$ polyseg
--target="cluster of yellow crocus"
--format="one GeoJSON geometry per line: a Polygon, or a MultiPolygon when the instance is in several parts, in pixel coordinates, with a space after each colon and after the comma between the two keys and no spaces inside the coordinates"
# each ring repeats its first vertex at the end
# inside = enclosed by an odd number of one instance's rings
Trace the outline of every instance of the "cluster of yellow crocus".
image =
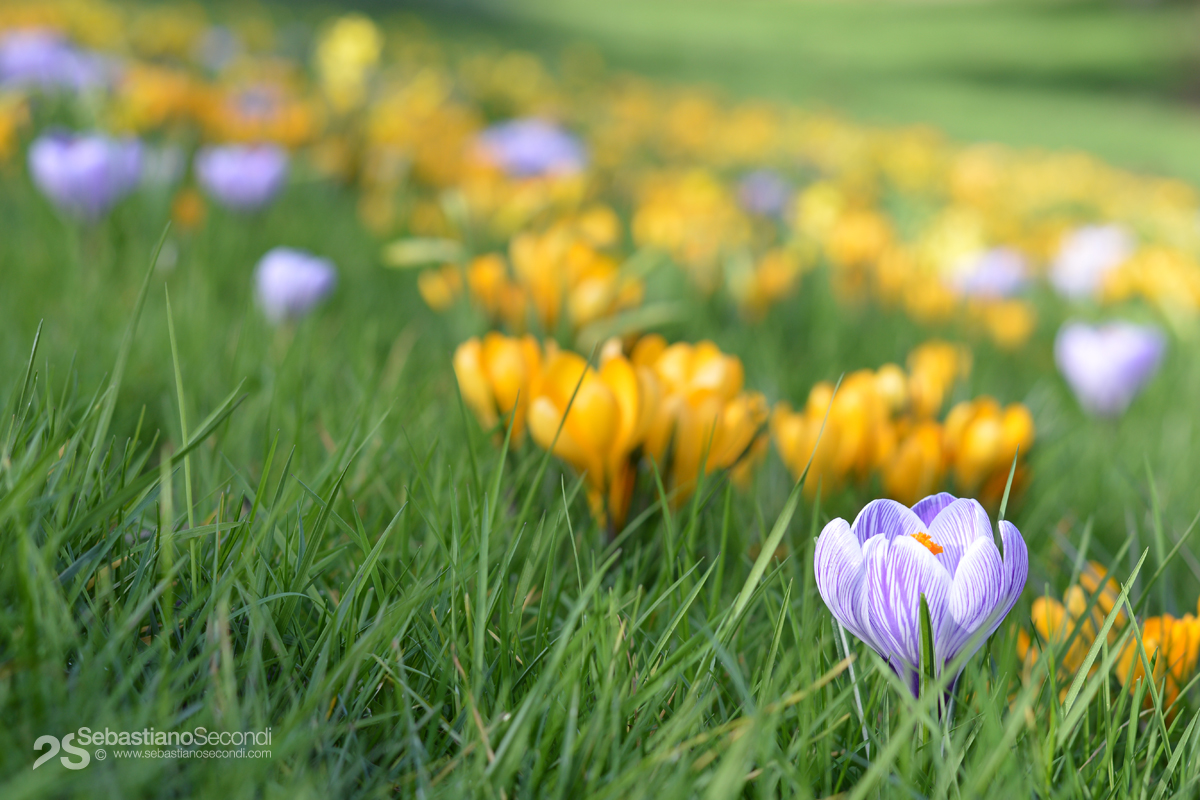
{"type": "Polygon", "coordinates": [[[418,288],[427,305],[436,310],[446,310],[462,295],[464,286],[473,304],[483,311],[493,323],[501,323],[518,334],[528,329],[532,318],[543,332],[555,332],[565,320],[572,332],[591,322],[641,304],[643,296],[642,281],[622,273],[621,265],[611,253],[620,238],[620,222],[610,208],[597,206],[554,224],[542,232],[525,231],[511,239],[507,260],[497,252],[474,257],[463,269],[453,263],[425,270],[418,276],[418,288]]]}
{"type": "Polygon", "coordinates": [[[660,335],[652,334],[639,339],[630,356],[634,364],[651,370],[662,386],[662,398],[646,441],[647,453],[660,464],[667,464],[667,486],[678,503],[690,495],[701,470],[708,473],[729,469],[735,482],[746,483],[753,468],[765,454],[767,446],[766,426],[769,414],[765,397],[759,392],[745,390],[743,366],[739,358],[724,353],[712,342],[668,344],[660,335]]]}
{"type": "Polygon", "coordinates": [[[783,461],[797,478],[812,460],[805,491],[835,491],[851,482],[864,483],[877,474],[886,495],[910,504],[935,491],[950,472],[958,492],[995,504],[1003,490],[1016,449],[1026,450],[1035,437],[1032,416],[1021,403],[1002,408],[987,396],[957,404],[942,423],[935,419],[955,383],[970,372],[970,354],[963,347],[933,340],[910,352],[907,371],[892,363],[875,370],[860,370],[845,376],[839,387],[825,381],[814,386],[803,409],[795,411],[785,402],[778,403],[771,416],[772,436],[783,461]]]}
{"type": "MultiPolygon", "coordinates": [[[[943,427],[946,464],[954,473],[956,490],[961,494],[975,496],[986,504],[994,506],[1001,501],[1012,468],[1014,456],[1027,453],[1035,438],[1035,429],[1032,415],[1023,404],[1016,403],[1004,406],[988,395],[956,404],[947,415],[943,427]]],[[[1018,460],[1013,478],[1013,491],[1020,491],[1028,481],[1028,471],[1023,461],[1018,460]]]]}
{"type": "Polygon", "coordinates": [[[995,297],[965,297],[953,284],[954,271],[969,257],[979,255],[991,244],[1004,243],[1011,230],[988,232],[982,215],[970,209],[950,207],[935,216],[913,241],[900,240],[889,217],[877,207],[870,191],[829,181],[817,181],[798,193],[791,222],[796,235],[819,246],[831,268],[831,284],[840,298],[851,300],[874,298],[886,305],[898,306],[914,319],[929,324],[957,321],[969,328],[975,328],[1002,347],[1013,349],[1025,343],[1036,327],[1036,315],[1030,302],[1019,298],[995,297]]]}
{"type": "Polygon", "coordinates": [[[697,169],[679,173],[652,174],[643,181],[632,223],[633,240],[639,245],[655,247],[667,252],[704,291],[712,291],[718,287],[723,256],[747,243],[750,233],[748,220],[737,206],[728,188],[709,171],[697,169]]]}
{"type": "MultiPolygon", "coordinates": [[[[1039,596],[1031,607],[1031,617],[1035,631],[1040,641],[1054,646],[1056,658],[1061,659],[1062,667],[1057,676],[1058,683],[1063,686],[1061,694],[1065,695],[1065,684],[1081,667],[1101,628],[1106,617],[1113,609],[1120,592],[1120,585],[1112,577],[1105,580],[1107,573],[1103,566],[1092,560],[1082,570],[1078,585],[1073,585],[1065,592],[1062,603],[1053,597],[1039,596]],[[1089,612],[1090,599],[1094,594],[1096,599],[1089,612]],[[1063,652],[1069,641],[1071,645],[1063,652]]],[[[1024,629],[1017,629],[1017,652],[1024,665],[1027,679],[1045,646],[1035,647],[1032,639],[1024,629]]],[[[1127,619],[1121,610],[1107,636],[1109,645],[1115,644],[1127,619]]],[[[1088,675],[1093,674],[1100,664],[1094,662],[1088,675]]]]}
{"type": "Polygon", "coordinates": [[[1141,297],[1169,312],[1200,310],[1200,264],[1194,256],[1176,248],[1161,246],[1150,246],[1142,249],[1106,276],[1101,287],[1101,298],[1108,302],[1121,302],[1133,297],[1141,297]]]}
{"type": "Polygon", "coordinates": [[[668,344],[659,336],[644,337],[627,357],[615,339],[604,345],[598,369],[577,353],[558,348],[551,339],[542,345],[529,335],[517,339],[494,332],[464,342],[455,352],[454,367],[463,398],[485,429],[510,426],[512,446],[519,446],[527,430],[533,441],[585,476],[592,513],[615,530],[625,522],[641,465],[655,463],[674,505],[690,497],[701,471],[732,470],[734,480],[744,480],[765,449],[766,402],[759,393],[744,392],[741,360],[723,353],[710,342],[668,344]]]}
{"type": "MultiPolygon", "coordinates": [[[[1193,677],[1200,659],[1200,618],[1189,613],[1175,619],[1170,613],[1145,619],[1141,632],[1142,642],[1152,666],[1154,681],[1162,693],[1162,705],[1169,709],[1178,698],[1181,690],[1193,677]]],[[[1138,681],[1145,678],[1144,666],[1136,647],[1136,641],[1131,641],[1123,650],[1116,667],[1119,679],[1132,690],[1138,681]]]]}
{"type": "MultiPolygon", "coordinates": [[[[1107,578],[1105,567],[1090,561],[1080,575],[1079,584],[1069,587],[1061,603],[1053,598],[1041,597],[1034,601],[1030,614],[1038,639],[1036,643],[1023,629],[1017,632],[1017,653],[1024,663],[1027,677],[1047,645],[1053,646],[1062,664],[1058,682],[1063,685],[1080,669],[1107,616],[1113,609],[1120,592],[1120,585],[1112,578],[1107,578]],[[1071,645],[1064,654],[1061,650],[1069,641],[1071,645]],[[1093,595],[1096,599],[1088,614],[1093,595]]],[[[1189,613],[1177,618],[1168,614],[1146,618],[1141,624],[1139,634],[1149,662],[1152,666],[1154,683],[1161,693],[1163,708],[1171,709],[1183,688],[1192,678],[1200,661],[1200,618],[1189,613]]],[[[1115,673],[1122,685],[1133,691],[1146,674],[1136,636],[1130,635],[1117,658],[1115,673]]],[[[1111,646],[1120,638],[1128,619],[1124,611],[1119,611],[1106,639],[1111,646]]],[[[1100,667],[1097,660],[1091,666],[1089,676],[1100,667]]],[[[1146,704],[1151,706],[1152,698],[1146,693],[1146,704]]]]}
{"type": "Polygon", "coordinates": [[[232,73],[218,84],[197,86],[192,101],[192,112],[206,138],[215,141],[256,143],[267,141],[293,148],[310,142],[315,136],[320,123],[318,106],[302,93],[293,69],[273,62],[251,65],[232,73]]]}

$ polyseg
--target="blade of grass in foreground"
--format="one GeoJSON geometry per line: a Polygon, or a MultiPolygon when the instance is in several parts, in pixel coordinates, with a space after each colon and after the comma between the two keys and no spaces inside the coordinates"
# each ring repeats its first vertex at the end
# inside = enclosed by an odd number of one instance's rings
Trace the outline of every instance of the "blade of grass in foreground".
{"type": "Polygon", "coordinates": [[[148,295],[150,283],[160,254],[170,228],[169,221],[159,238],[142,282],[132,314],[120,344],[112,376],[104,396],[99,417],[96,422],[89,458],[84,475],[85,492],[100,459],[103,443],[107,436],[127,363],[132,348],[136,330],[148,295]]]}

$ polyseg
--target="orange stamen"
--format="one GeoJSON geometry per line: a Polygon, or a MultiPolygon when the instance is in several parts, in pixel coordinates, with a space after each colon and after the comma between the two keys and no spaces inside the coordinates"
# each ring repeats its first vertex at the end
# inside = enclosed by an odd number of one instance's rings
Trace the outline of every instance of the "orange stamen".
{"type": "Polygon", "coordinates": [[[944,549],[942,546],[932,540],[927,532],[921,531],[911,536],[935,555],[942,553],[944,549]]]}

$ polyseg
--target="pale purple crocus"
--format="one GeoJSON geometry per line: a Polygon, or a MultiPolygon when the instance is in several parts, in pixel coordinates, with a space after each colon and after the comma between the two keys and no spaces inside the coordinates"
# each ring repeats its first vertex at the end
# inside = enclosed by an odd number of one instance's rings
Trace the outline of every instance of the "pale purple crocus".
{"type": "Polygon", "coordinates": [[[738,185],[738,200],[741,207],[752,213],[764,216],[775,216],[784,212],[792,192],[792,186],[778,172],[768,169],[758,169],[744,175],[738,185]]]}
{"type": "Polygon", "coordinates": [[[1101,286],[1105,276],[1132,255],[1135,245],[1134,237],[1125,229],[1117,225],[1085,226],[1068,233],[1061,242],[1050,271],[1050,283],[1061,295],[1072,300],[1080,300],[1093,296],[1101,286]]]}
{"type": "Polygon", "coordinates": [[[578,139],[555,124],[536,118],[524,118],[511,120],[495,124],[480,133],[476,141],[476,150],[483,159],[495,165],[508,174],[517,177],[528,177],[548,175],[567,175],[579,173],[585,168],[587,161],[585,149],[578,139]]]}
{"type": "Polygon", "coordinates": [[[29,168],[34,183],[57,207],[71,215],[87,221],[95,221],[137,186],[142,169],[142,149],[137,139],[117,139],[99,134],[76,134],[57,131],[42,135],[31,144],[28,155],[29,168]]]}
{"type": "Polygon", "coordinates": [[[77,49],[60,34],[54,31],[37,28],[11,30],[0,38],[0,85],[20,89],[36,89],[45,91],[58,89],[79,90],[105,84],[112,79],[113,63],[101,55],[77,49]]]}
{"type": "Polygon", "coordinates": [[[337,279],[336,271],[332,262],[302,250],[284,247],[276,247],[264,255],[256,267],[255,278],[257,299],[266,316],[274,323],[303,316],[334,289],[337,279]]]}
{"type": "Polygon", "coordinates": [[[289,158],[286,150],[274,144],[212,146],[201,149],[195,156],[194,169],[198,181],[205,191],[219,203],[235,211],[246,212],[258,210],[270,203],[285,185],[288,176],[289,158]]]}
{"type": "Polygon", "coordinates": [[[1093,415],[1103,417],[1118,417],[1125,411],[1139,392],[1158,370],[1166,348],[1166,339],[1157,328],[1125,322],[1112,322],[1097,327],[1080,322],[1068,322],[1061,327],[1055,340],[1055,360],[1061,373],[1075,394],[1084,410],[1093,415]]]}
{"type": "Polygon", "coordinates": [[[1021,291],[1027,283],[1028,269],[1027,260],[1020,251],[1009,247],[995,247],[968,257],[960,262],[950,282],[952,286],[965,296],[996,299],[1010,297],[1021,291]]]}
{"type": "Polygon", "coordinates": [[[814,563],[817,586],[823,600],[840,624],[883,657],[915,694],[919,694],[922,667],[920,597],[924,595],[928,607],[933,638],[935,675],[970,645],[972,655],[997,628],[1019,598],[1028,575],[1028,554],[1023,538],[1012,522],[999,522],[1003,554],[996,546],[989,516],[977,501],[942,493],[925,498],[910,509],[894,500],[875,500],[864,507],[852,525],[840,518],[828,523],[817,540],[814,563]]]}

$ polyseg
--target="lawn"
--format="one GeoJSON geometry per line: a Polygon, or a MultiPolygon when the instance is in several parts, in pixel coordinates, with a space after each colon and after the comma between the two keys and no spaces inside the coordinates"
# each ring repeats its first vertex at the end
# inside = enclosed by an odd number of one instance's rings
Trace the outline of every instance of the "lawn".
{"type": "Polygon", "coordinates": [[[567,42],[588,42],[615,67],[674,81],[702,82],[741,96],[773,97],[843,111],[865,122],[933,125],[963,141],[997,141],[1032,147],[1083,149],[1129,167],[1200,180],[1200,164],[1191,145],[1200,130],[1200,113],[1195,104],[1200,78],[1200,11],[1191,3],[1146,4],[1098,2],[832,3],[767,0],[733,3],[710,0],[617,0],[600,4],[567,0],[518,0],[508,3],[412,4],[449,30],[483,36],[555,55],[567,42]]]}

